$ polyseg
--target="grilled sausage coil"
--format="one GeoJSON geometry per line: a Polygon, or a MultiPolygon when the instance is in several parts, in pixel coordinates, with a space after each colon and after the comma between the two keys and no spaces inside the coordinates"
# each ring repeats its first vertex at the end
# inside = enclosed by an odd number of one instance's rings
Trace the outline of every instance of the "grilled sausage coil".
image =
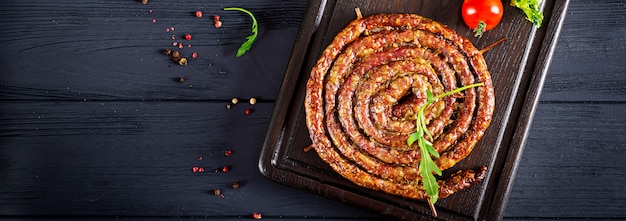
{"type": "MultiPolygon", "coordinates": [[[[467,85],[482,82],[483,86],[469,89],[451,96],[439,99],[427,107],[425,113],[427,128],[434,138],[433,147],[442,155],[434,160],[441,170],[448,169],[467,156],[482,137],[491,120],[495,102],[492,81],[482,54],[466,39],[444,25],[414,14],[380,14],[354,20],[338,34],[325,50],[312,70],[307,84],[305,103],[306,120],[313,146],[320,157],[342,176],[361,186],[409,198],[426,199],[418,171],[421,153],[416,143],[408,147],[406,141],[409,135],[416,130],[415,120],[417,111],[427,100],[426,90],[436,95],[467,85]]],[[[476,171],[466,170],[455,173],[446,180],[438,180],[442,199],[483,179],[486,168],[482,167],[476,171]]]]}

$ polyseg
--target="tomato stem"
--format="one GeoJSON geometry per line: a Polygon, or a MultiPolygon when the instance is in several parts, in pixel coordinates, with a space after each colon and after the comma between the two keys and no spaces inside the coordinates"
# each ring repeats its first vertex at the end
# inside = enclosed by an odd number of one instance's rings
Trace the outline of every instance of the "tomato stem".
{"type": "Polygon", "coordinates": [[[483,33],[484,33],[486,28],[486,24],[485,22],[481,20],[478,24],[476,28],[473,30],[475,34],[473,35],[476,37],[481,37],[483,33]]]}

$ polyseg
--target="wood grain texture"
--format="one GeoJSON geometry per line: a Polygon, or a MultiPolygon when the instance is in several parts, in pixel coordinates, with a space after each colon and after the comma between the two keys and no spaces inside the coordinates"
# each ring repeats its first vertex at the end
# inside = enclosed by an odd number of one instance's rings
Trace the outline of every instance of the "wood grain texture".
{"type": "Polygon", "coordinates": [[[622,1],[595,1],[587,0],[585,1],[575,1],[571,6],[564,25],[563,30],[547,81],[542,99],[548,101],[587,102],[591,101],[604,102],[626,102],[626,67],[621,65],[626,57],[626,12],[626,4],[622,1]]]}
{"type": "Polygon", "coordinates": [[[254,96],[271,100],[275,99],[302,14],[303,2],[287,1],[277,4],[266,1],[221,3],[179,2],[153,2],[147,5],[130,1],[86,1],[82,2],[16,1],[3,2],[0,11],[4,18],[0,22],[4,28],[0,30],[0,42],[6,46],[0,56],[0,64],[3,68],[3,73],[0,77],[0,94],[3,99],[24,99],[105,100],[122,99],[145,100],[215,100],[254,96]],[[250,52],[235,60],[235,51],[250,33],[251,20],[243,13],[221,11],[224,6],[236,6],[244,4],[255,13],[260,25],[258,39],[250,52]],[[182,67],[162,52],[168,48],[181,51],[181,56],[189,57],[189,65],[182,67]],[[214,14],[222,16],[223,26],[218,29],[213,26],[212,18],[214,14]],[[188,81],[183,85],[174,84],[173,78],[185,76],[188,81]],[[194,15],[195,10],[203,10],[205,15],[201,20],[194,15]],[[194,37],[189,41],[182,39],[188,32],[194,37]],[[181,43],[185,46],[181,49],[172,46],[174,42],[181,43]],[[193,51],[198,53],[198,59],[190,58],[193,51]],[[165,31],[174,26],[174,31],[165,31]]]}
{"type": "Polygon", "coordinates": [[[626,68],[621,60],[625,57],[624,24],[626,17],[626,8],[623,2],[611,1],[572,1],[545,85],[538,111],[534,119],[507,209],[506,217],[534,219],[563,217],[569,219],[585,218],[600,219],[626,219],[625,204],[626,196],[623,185],[624,179],[624,165],[623,160],[626,156],[624,122],[626,107],[623,103],[626,90],[625,85],[626,68]]]}
{"type": "MultiPolygon", "coordinates": [[[[318,211],[325,211],[327,216],[345,215],[345,206],[278,185],[262,177],[256,167],[260,145],[267,125],[272,104],[256,104],[254,114],[246,115],[244,110],[251,105],[239,104],[229,110],[225,110],[223,103],[185,102],[56,102],[0,102],[1,127],[0,175],[0,214],[15,216],[19,215],[40,216],[124,216],[131,217],[154,216],[158,217],[179,216],[238,217],[258,211],[271,215],[316,217],[318,211]],[[206,173],[192,173],[192,166],[205,167],[206,173]],[[215,173],[215,169],[230,166],[229,173],[215,173]],[[304,211],[289,209],[294,204],[310,210],[304,211]],[[232,182],[241,182],[241,187],[235,191],[231,187],[232,182]],[[213,192],[217,187],[225,197],[215,196],[213,192]],[[232,157],[225,156],[224,150],[233,150],[232,157]],[[293,197],[309,199],[294,202],[293,197]],[[279,194],[286,191],[290,194],[279,194]]],[[[367,213],[354,211],[367,218],[367,213]]]]}
{"type": "MultiPolygon", "coordinates": [[[[264,220],[378,220],[384,218],[369,212],[272,182],[261,176],[256,165],[260,148],[274,108],[285,69],[295,59],[289,60],[301,26],[307,1],[236,0],[232,1],[166,1],[152,0],[145,6],[137,0],[33,1],[0,1],[0,41],[4,48],[0,56],[0,219],[5,220],[250,220],[252,211],[262,212],[264,220]],[[192,48],[185,48],[184,52],[198,51],[200,56],[185,67],[178,67],[160,52],[172,45],[171,34],[178,39],[186,32],[193,34],[192,48]],[[225,6],[245,7],[255,13],[260,24],[260,35],[252,50],[238,60],[234,58],[235,51],[249,33],[250,20],[242,13],[220,11],[225,6]],[[224,106],[231,97],[263,97],[253,116],[244,116],[245,103],[227,111],[224,106]],[[226,164],[234,166],[228,174],[193,174],[191,166],[218,167],[226,164]],[[213,28],[210,16],[214,14],[220,14],[225,25],[219,29],[213,28]],[[237,192],[227,188],[232,181],[241,181],[245,184],[237,192]],[[220,156],[226,146],[236,151],[232,157],[220,156]],[[214,196],[211,190],[222,187],[225,199],[214,196]],[[199,21],[193,14],[197,10],[204,11],[205,18],[199,21]],[[172,79],[183,75],[188,79],[184,84],[177,83],[172,79]],[[175,33],[165,31],[169,27],[176,27],[175,33]]],[[[626,45],[626,4],[621,0],[572,0],[546,81],[506,210],[504,220],[626,220],[625,168],[625,123],[626,66],[623,61],[626,45]]],[[[515,36],[516,29],[489,32],[477,45],[481,47],[504,34],[515,36]]],[[[382,8],[396,7],[404,1],[369,1],[370,6],[382,8]]],[[[496,59],[501,52],[517,46],[505,44],[486,54],[496,59]]],[[[433,17],[459,16],[453,10],[440,12],[433,17]]],[[[446,24],[459,29],[465,28],[462,23],[446,24]]],[[[495,66],[515,65],[504,62],[495,66]]],[[[497,76],[505,80],[506,73],[497,76]]]]}
{"type": "Polygon", "coordinates": [[[517,217],[554,217],[624,218],[624,209],[626,205],[626,188],[623,184],[626,180],[626,150],[623,136],[626,132],[626,104],[590,104],[586,105],[574,104],[545,103],[539,106],[533,127],[528,139],[528,144],[510,198],[506,216],[517,217]]]}

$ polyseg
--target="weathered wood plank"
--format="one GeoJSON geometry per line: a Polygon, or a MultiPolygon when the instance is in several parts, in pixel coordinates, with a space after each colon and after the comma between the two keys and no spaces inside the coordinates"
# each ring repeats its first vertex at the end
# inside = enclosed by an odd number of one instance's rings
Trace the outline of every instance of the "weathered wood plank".
{"type": "Polygon", "coordinates": [[[542,99],[548,101],[617,101],[622,102],[626,101],[626,68],[623,64],[626,57],[626,7],[624,2],[606,0],[600,1],[590,0],[574,1],[570,4],[561,35],[545,85],[542,99]]]}
{"type": "MultiPolygon", "coordinates": [[[[319,216],[321,211],[330,216],[346,216],[347,205],[331,201],[277,184],[263,177],[258,171],[257,164],[261,145],[268,123],[273,103],[262,103],[252,106],[243,102],[226,111],[223,103],[200,102],[0,102],[0,193],[0,215],[119,216],[198,216],[229,217],[246,216],[258,211],[270,216],[319,216]],[[205,167],[206,173],[192,173],[192,166],[205,167]],[[231,171],[215,173],[215,169],[229,166],[231,171]],[[232,182],[241,182],[241,187],[235,191],[231,187],[232,182]],[[246,115],[244,110],[250,107],[256,108],[252,114],[246,115]],[[213,192],[217,187],[225,197],[215,196],[213,192]],[[223,153],[230,148],[234,153],[228,157],[223,153]],[[308,208],[297,210],[293,207],[308,208]]],[[[349,214],[356,216],[373,217],[366,212],[353,210],[349,214]]]]}
{"type": "Polygon", "coordinates": [[[626,148],[624,144],[626,140],[626,104],[577,104],[543,103],[538,108],[512,191],[506,213],[506,217],[515,217],[574,218],[578,217],[605,218],[626,217],[626,188],[624,184],[626,180],[626,148]]]}
{"type": "Polygon", "coordinates": [[[234,96],[243,97],[255,96],[273,100],[278,91],[304,9],[305,1],[293,1],[271,2],[265,1],[220,3],[216,2],[169,2],[153,1],[144,6],[138,1],[84,1],[79,4],[72,1],[10,1],[1,3],[0,12],[4,16],[0,23],[0,41],[4,46],[0,58],[1,73],[0,78],[0,99],[30,99],[109,100],[113,99],[152,100],[174,99],[199,100],[229,99],[234,96]],[[234,57],[238,47],[250,33],[251,20],[244,13],[222,11],[222,7],[243,5],[255,13],[259,23],[259,35],[251,51],[239,58],[234,57]],[[182,67],[162,52],[168,48],[180,51],[189,61],[189,65],[182,67]],[[213,27],[213,15],[220,15],[224,25],[218,29],[213,27]],[[184,84],[178,84],[173,79],[182,76],[188,78],[184,84]],[[203,10],[205,15],[201,20],[193,14],[197,10],[203,10]],[[174,41],[185,45],[181,50],[173,46],[174,41]],[[194,37],[189,41],[182,39],[187,32],[194,37]],[[198,59],[190,58],[193,51],[198,53],[198,59]],[[174,31],[165,31],[174,26],[174,31]]]}

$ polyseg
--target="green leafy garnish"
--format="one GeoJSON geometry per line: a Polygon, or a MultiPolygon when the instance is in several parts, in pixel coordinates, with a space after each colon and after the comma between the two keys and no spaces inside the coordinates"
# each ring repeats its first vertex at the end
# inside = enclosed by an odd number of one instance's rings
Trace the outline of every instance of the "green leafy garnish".
{"type": "Polygon", "coordinates": [[[538,28],[542,25],[543,15],[541,11],[540,10],[540,0],[511,0],[510,3],[511,6],[514,6],[520,9],[525,13],[526,17],[527,20],[531,22],[538,28]]]}
{"type": "Polygon", "coordinates": [[[229,8],[224,8],[225,11],[239,11],[243,12],[247,14],[251,17],[253,22],[252,25],[252,35],[246,37],[247,41],[242,44],[239,48],[237,52],[236,57],[239,57],[246,53],[249,50],[256,39],[258,34],[258,26],[257,21],[253,14],[249,11],[245,9],[236,7],[231,7],[229,8]]]}
{"type": "Polygon", "coordinates": [[[435,177],[433,174],[434,173],[440,176],[442,172],[431,157],[431,155],[437,158],[441,155],[437,152],[434,148],[432,143],[434,139],[427,128],[424,113],[427,106],[435,103],[436,100],[471,88],[484,85],[484,83],[477,83],[458,88],[439,95],[435,96],[430,91],[426,91],[427,97],[427,102],[418,109],[416,121],[416,131],[410,134],[407,140],[407,145],[410,146],[416,141],[420,149],[421,160],[419,164],[418,171],[422,179],[422,183],[428,196],[431,208],[436,215],[433,204],[434,205],[438,199],[439,195],[439,186],[435,177]]]}

